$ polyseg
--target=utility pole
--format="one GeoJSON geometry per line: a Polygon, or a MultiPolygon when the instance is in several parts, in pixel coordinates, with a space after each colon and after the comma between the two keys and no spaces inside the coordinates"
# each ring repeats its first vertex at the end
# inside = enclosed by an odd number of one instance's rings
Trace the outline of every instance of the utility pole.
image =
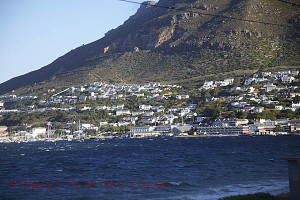
{"type": "Polygon", "coordinates": [[[48,141],[50,138],[50,130],[51,122],[49,122],[47,123],[48,127],[48,141]]]}

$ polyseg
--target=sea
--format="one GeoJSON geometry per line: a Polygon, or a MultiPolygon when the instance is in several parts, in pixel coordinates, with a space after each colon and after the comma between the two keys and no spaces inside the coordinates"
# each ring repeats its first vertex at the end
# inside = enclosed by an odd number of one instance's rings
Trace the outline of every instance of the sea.
{"type": "Polygon", "coordinates": [[[242,136],[238,137],[171,138],[131,139],[121,138],[98,140],[42,142],[14,143],[0,143],[0,199],[73,199],[77,200],[94,199],[115,199],[192,200],[215,200],[226,196],[264,192],[275,194],[285,193],[289,191],[288,164],[284,158],[300,156],[300,136],[259,136],[253,137],[242,136]]]}

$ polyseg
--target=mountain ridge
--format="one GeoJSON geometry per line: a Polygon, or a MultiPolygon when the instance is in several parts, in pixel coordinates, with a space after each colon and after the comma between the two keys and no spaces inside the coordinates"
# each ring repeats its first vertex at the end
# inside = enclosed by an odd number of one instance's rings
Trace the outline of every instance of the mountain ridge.
{"type": "Polygon", "coordinates": [[[81,46],[60,57],[45,67],[15,78],[0,84],[0,95],[16,89],[27,87],[32,91],[41,91],[46,88],[53,87],[65,87],[97,81],[128,83],[135,82],[173,81],[186,79],[199,76],[240,69],[256,69],[260,67],[268,67],[284,65],[293,66],[300,66],[300,43],[298,26],[300,23],[299,8],[277,1],[259,0],[226,0],[222,1],[212,0],[161,0],[157,3],[149,1],[143,3],[136,13],[118,27],[106,33],[104,37],[89,44],[81,46]],[[275,24],[282,24],[282,27],[213,16],[211,15],[222,15],[250,20],[263,21],[275,24]],[[157,6],[170,7],[174,9],[165,9],[157,6]],[[284,26],[293,26],[288,28],[284,26]]]}

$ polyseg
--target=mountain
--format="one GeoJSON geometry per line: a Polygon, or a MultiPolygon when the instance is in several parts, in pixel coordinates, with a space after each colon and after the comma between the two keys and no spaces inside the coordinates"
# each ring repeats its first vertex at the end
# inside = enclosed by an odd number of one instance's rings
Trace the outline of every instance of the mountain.
{"type": "MultiPolygon", "coordinates": [[[[204,79],[204,76],[228,73],[235,70],[254,70],[260,68],[276,66],[300,66],[300,7],[276,0],[162,0],[158,2],[146,1],[140,7],[137,12],[120,26],[106,33],[104,37],[92,43],[77,48],[60,57],[50,64],[40,69],[12,79],[0,85],[0,95],[21,88],[21,92],[28,93],[42,92],[46,89],[53,88],[60,88],[85,84],[96,81],[119,83],[169,82],[188,81],[198,82],[204,79]]],[[[297,3],[297,0],[288,0],[293,3],[297,3]]]]}

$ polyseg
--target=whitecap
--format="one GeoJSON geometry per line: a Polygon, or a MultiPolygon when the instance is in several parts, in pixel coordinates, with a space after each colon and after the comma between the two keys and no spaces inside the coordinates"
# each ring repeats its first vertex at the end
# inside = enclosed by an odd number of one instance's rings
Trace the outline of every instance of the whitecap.
{"type": "Polygon", "coordinates": [[[174,185],[178,186],[183,182],[168,182],[173,185],[174,185]]]}
{"type": "MultiPolygon", "coordinates": [[[[254,183],[236,184],[228,185],[217,187],[202,188],[189,194],[183,194],[178,196],[166,198],[166,199],[175,200],[179,199],[196,200],[214,200],[225,197],[235,195],[253,194],[259,192],[269,193],[273,195],[278,195],[276,194],[284,193],[289,191],[289,186],[288,181],[282,181],[270,180],[268,181],[263,181],[254,183]]],[[[170,184],[175,185],[182,185],[182,183],[180,182],[170,182],[170,184]]]]}

